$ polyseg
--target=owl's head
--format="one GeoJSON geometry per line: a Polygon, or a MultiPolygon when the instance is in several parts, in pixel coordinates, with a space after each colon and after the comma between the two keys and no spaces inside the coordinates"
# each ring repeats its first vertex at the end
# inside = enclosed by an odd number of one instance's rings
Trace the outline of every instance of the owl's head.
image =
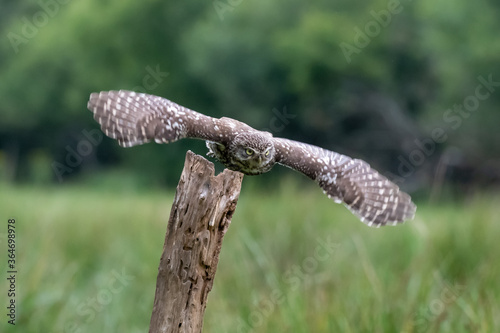
{"type": "Polygon", "coordinates": [[[236,162],[240,168],[240,171],[249,175],[257,175],[269,171],[275,163],[275,150],[271,133],[265,132],[256,132],[254,133],[242,133],[237,135],[230,145],[231,155],[233,159],[233,163],[236,162]]]}

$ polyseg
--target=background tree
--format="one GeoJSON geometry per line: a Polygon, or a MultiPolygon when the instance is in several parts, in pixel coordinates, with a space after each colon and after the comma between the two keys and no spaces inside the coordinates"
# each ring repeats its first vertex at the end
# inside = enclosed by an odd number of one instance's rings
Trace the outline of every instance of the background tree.
{"type": "MultiPolygon", "coordinates": [[[[82,130],[97,128],[85,106],[90,92],[115,89],[132,89],[163,96],[188,107],[216,117],[227,116],[239,119],[259,128],[269,128],[271,119],[284,110],[296,117],[274,134],[308,142],[369,160],[377,168],[390,171],[392,176],[401,176],[401,160],[408,160],[411,153],[420,148],[416,142],[432,138],[433,129],[442,128],[448,137],[414,171],[399,178],[408,188],[424,188],[430,183],[440,160],[446,155],[450,164],[471,166],[477,174],[494,177],[500,154],[499,115],[496,109],[500,98],[496,85],[474,111],[465,116],[453,108],[475,93],[480,77],[500,82],[498,58],[500,46],[496,33],[500,29],[498,4],[485,0],[473,3],[462,1],[374,1],[367,3],[335,2],[320,0],[306,3],[302,1],[201,2],[189,0],[180,4],[154,0],[139,3],[131,1],[73,1],[65,3],[49,0],[22,2],[4,1],[1,14],[0,73],[2,80],[0,87],[0,143],[3,177],[11,180],[56,181],[50,162],[65,160],[68,145],[74,148],[83,137],[82,130]],[[348,44],[357,51],[346,56],[344,45],[348,44]]],[[[93,170],[119,167],[146,184],[174,184],[182,165],[183,153],[193,142],[173,144],[167,148],[153,144],[138,148],[132,154],[106,138],[65,179],[93,170]]],[[[196,152],[204,152],[203,143],[194,143],[196,152]]]]}

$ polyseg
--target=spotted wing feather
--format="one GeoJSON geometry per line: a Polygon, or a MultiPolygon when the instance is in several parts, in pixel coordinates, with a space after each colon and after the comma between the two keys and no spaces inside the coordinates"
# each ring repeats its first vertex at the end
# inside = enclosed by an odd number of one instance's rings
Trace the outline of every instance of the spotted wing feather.
{"type": "Polygon", "coordinates": [[[103,131],[106,135],[117,140],[122,147],[130,147],[149,142],[153,140],[158,143],[167,143],[188,137],[221,142],[228,139],[226,135],[222,135],[218,125],[222,126],[219,119],[206,116],[179,105],[167,99],[152,95],[122,90],[118,91],[109,91],[91,94],[87,107],[94,113],[94,119],[100,124],[103,131]]]}
{"type": "Polygon", "coordinates": [[[373,169],[366,162],[314,146],[290,140],[275,138],[275,145],[277,156],[277,162],[303,173],[310,178],[316,181],[326,194],[336,202],[345,204],[358,218],[369,226],[379,227],[387,224],[394,225],[413,218],[416,208],[409,195],[399,190],[398,186],[393,183],[373,169]]]}

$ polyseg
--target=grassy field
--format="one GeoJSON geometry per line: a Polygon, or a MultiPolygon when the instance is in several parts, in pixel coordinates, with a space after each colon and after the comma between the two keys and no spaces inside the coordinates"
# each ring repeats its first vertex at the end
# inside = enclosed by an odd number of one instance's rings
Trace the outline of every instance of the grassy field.
{"type": "MultiPolygon", "coordinates": [[[[203,332],[500,332],[500,240],[500,196],[483,196],[461,204],[420,202],[416,220],[401,226],[372,229],[359,222],[342,206],[333,204],[316,187],[287,183],[278,190],[267,192],[245,187],[245,181],[239,203],[224,244],[213,290],[209,296],[203,332]]],[[[18,271],[16,285],[17,319],[16,326],[7,325],[6,311],[8,282],[1,278],[2,319],[1,332],[147,332],[151,313],[158,265],[173,193],[101,190],[73,187],[47,188],[7,187],[0,187],[0,208],[2,223],[0,234],[2,276],[6,276],[6,260],[7,218],[16,218],[17,266],[18,271]]]]}

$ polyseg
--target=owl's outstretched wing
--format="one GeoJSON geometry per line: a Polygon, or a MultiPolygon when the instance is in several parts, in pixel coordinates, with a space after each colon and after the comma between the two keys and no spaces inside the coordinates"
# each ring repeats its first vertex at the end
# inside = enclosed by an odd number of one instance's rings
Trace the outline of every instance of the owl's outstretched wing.
{"type": "Polygon", "coordinates": [[[368,163],[358,159],[352,159],[346,156],[314,146],[286,139],[275,138],[276,162],[296,170],[316,181],[326,194],[336,202],[342,202],[363,222],[369,226],[378,227],[388,224],[393,225],[412,219],[416,211],[416,207],[409,195],[399,190],[398,186],[371,168],[368,163]]]}
{"type": "Polygon", "coordinates": [[[121,91],[110,91],[91,94],[87,107],[94,113],[94,119],[100,124],[103,131],[106,135],[117,140],[122,147],[130,147],[152,141],[159,143],[169,143],[187,137],[213,141],[225,144],[234,137],[233,128],[237,126],[229,118],[218,119],[206,116],[179,105],[169,100],[157,96],[129,91],[119,90],[121,91]]]}

